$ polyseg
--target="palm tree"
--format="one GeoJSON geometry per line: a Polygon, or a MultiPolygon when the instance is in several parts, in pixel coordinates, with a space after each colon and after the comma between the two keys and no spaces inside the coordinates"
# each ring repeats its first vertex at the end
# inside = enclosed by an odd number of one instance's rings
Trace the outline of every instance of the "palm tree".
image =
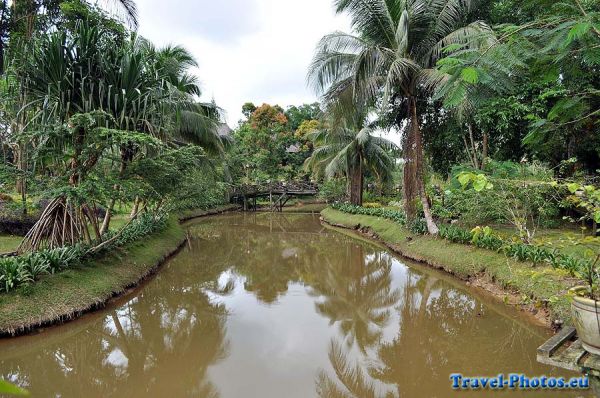
{"type": "Polygon", "coordinates": [[[343,118],[332,118],[326,129],[315,132],[311,136],[316,148],[310,158],[306,160],[305,167],[318,175],[324,174],[327,178],[343,175],[348,176],[349,183],[350,202],[355,205],[362,205],[363,186],[365,169],[371,171],[382,184],[391,180],[395,164],[390,152],[398,149],[396,145],[387,139],[374,135],[374,129],[364,125],[364,118],[347,117],[343,118]]]}
{"type": "MultiPolygon", "coordinates": [[[[36,117],[32,122],[41,130],[52,130],[53,126],[67,125],[73,130],[72,134],[59,138],[51,132],[44,134],[44,146],[58,157],[53,163],[65,168],[58,173],[69,175],[70,192],[75,193],[101,158],[112,151],[120,157],[117,183],[109,194],[107,215],[101,227],[96,224],[96,220],[85,204],[86,198],[79,198],[79,210],[71,205],[64,194],[54,200],[48,211],[27,237],[20,250],[35,250],[43,242],[48,231],[63,231],[65,226],[53,228],[55,222],[47,223],[49,217],[57,220],[68,219],[63,225],[73,222],[91,223],[97,239],[109,228],[111,210],[120,191],[119,185],[127,167],[144,148],[153,147],[155,153],[160,140],[171,145],[186,143],[204,144],[209,149],[222,149],[222,142],[218,135],[216,118],[219,112],[214,105],[199,104],[196,98],[200,92],[195,78],[187,74],[187,69],[196,64],[190,54],[178,47],[156,50],[144,40],[134,35],[130,40],[115,41],[110,31],[102,27],[81,23],[71,32],[56,32],[37,39],[26,69],[26,89],[29,109],[35,109],[36,117]],[[70,154],[68,162],[64,161],[66,153],[70,154]]],[[[58,240],[47,242],[51,247],[77,242],[80,238],[58,233],[58,240]]],[[[73,229],[85,232],[87,228],[81,225],[73,229]]]]}
{"type": "Polygon", "coordinates": [[[483,22],[464,24],[476,0],[335,0],[337,13],[348,12],[355,34],[336,32],[323,37],[319,43],[307,77],[318,92],[323,94],[325,102],[335,102],[339,93],[350,88],[358,101],[367,104],[379,104],[384,113],[390,105],[397,107],[398,126],[405,129],[403,148],[405,161],[403,190],[406,214],[409,220],[415,220],[417,199],[421,201],[429,232],[437,235],[438,229],[432,217],[424,183],[423,146],[419,118],[418,101],[427,99],[430,93],[426,81],[430,78],[438,60],[443,56],[450,45],[463,48],[480,45],[490,30],[483,22]]]}

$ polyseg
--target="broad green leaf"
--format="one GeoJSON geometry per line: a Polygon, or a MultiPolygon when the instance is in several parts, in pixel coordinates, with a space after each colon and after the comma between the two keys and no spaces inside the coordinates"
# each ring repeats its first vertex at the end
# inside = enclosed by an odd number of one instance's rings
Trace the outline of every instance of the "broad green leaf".
{"type": "Polygon", "coordinates": [[[567,185],[567,189],[572,193],[574,193],[578,191],[580,187],[580,185],[576,183],[571,183],[567,185]]]}
{"type": "Polygon", "coordinates": [[[471,179],[472,176],[468,173],[462,173],[464,174],[460,174],[457,178],[459,182],[463,187],[463,188],[467,186],[470,183],[471,179]]]}
{"type": "Polygon", "coordinates": [[[473,183],[473,187],[475,191],[480,192],[487,188],[488,183],[487,178],[483,175],[478,175],[475,179],[473,183]]]}
{"type": "Polygon", "coordinates": [[[475,68],[471,67],[466,67],[468,68],[464,68],[461,72],[461,76],[464,81],[471,84],[476,84],[479,80],[479,74],[478,72],[475,68]]]}
{"type": "Polygon", "coordinates": [[[594,213],[594,219],[596,223],[600,223],[600,210],[599,210],[594,213]]]}
{"type": "Polygon", "coordinates": [[[0,394],[4,394],[22,396],[29,396],[29,392],[28,391],[3,380],[0,380],[0,394]]]}

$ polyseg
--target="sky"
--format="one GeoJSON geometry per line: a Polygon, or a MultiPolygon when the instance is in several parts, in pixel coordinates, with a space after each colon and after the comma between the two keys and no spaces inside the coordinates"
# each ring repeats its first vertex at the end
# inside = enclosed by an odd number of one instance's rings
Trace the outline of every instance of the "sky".
{"type": "Polygon", "coordinates": [[[284,107],[317,101],[316,94],[306,85],[306,74],[317,43],[325,34],[338,30],[350,31],[348,17],[335,14],[331,0],[137,0],[140,34],[159,46],[170,44],[179,44],[191,51],[200,66],[193,71],[200,79],[203,92],[202,100],[213,100],[226,111],[226,121],[233,128],[242,117],[241,108],[244,103],[249,101],[259,105],[264,103],[277,104],[284,107]]]}

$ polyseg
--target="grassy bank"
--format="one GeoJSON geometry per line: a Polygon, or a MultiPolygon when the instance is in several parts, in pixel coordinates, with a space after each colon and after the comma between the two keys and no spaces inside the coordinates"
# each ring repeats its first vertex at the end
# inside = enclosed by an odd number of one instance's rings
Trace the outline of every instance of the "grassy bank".
{"type": "Polygon", "coordinates": [[[235,209],[229,205],[210,211],[189,212],[184,215],[171,217],[166,228],[159,232],[118,249],[91,263],[71,268],[57,274],[44,277],[36,283],[7,294],[0,294],[0,335],[13,335],[25,333],[39,327],[62,322],[75,318],[86,312],[102,307],[107,301],[133,287],[155,272],[162,263],[182,246],[186,238],[185,230],[180,224],[180,219],[189,219],[223,212],[235,209]]]}
{"type": "Polygon", "coordinates": [[[415,235],[394,221],[371,216],[353,215],[327,208],[321,213],[325,222],[337,226],[354,229],[361,229],[381,241],[390,249],[404,256],[440,269],[487,290],[508,303],[533,312],[537,318],[548,323],[556,319],[569,321],[569,303],[564,293],[578,281],[569,278],[565,272],[545,266],[534,267],[533,264],[512,260],[500,253],[475,247],[452,243],[429,236],[415,235]]]}

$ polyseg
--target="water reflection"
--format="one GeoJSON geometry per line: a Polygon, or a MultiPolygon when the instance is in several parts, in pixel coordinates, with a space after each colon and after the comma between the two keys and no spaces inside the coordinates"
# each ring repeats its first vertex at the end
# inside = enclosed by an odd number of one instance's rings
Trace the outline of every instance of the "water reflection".
{"type": "MultiPolygon", "coordinates": [[[[413,270],[380,249],[321,227],[316,216],[285,215],[234,215],[192,223],[187,249],[167,264],[158,276],[131,296],[113,304],[104,311],[36,336],[0,341],[0,375],[32,390],[35,396],[52,397],[312,397],[444,397],[451,393],[448,375],[454,372],[489,375],[517,371],[533,375],[553,373],[535,362],[535,348],[547,337],[544,332],[524,324],[514,313],[506,313],[470,295],[440,274],[413,270]]],[[[468,395],[485,396],[482,392],[468,395]]]]}

